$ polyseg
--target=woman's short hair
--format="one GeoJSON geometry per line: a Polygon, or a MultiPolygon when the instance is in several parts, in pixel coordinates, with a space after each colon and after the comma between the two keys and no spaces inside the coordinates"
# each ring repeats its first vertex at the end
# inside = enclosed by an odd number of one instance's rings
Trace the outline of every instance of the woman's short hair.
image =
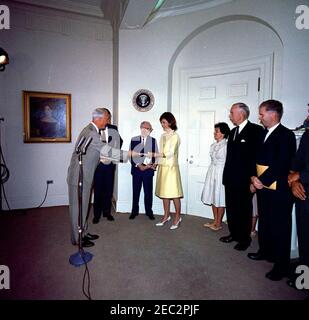
{"type": "Polygon", "coordinates": [[[167,112],[163,113],[160,117],[160,122],[164,119],[168,122],[171,129],[176,131],[177,129],[177,125],[176,120],[174,116],[171,112],[167,112]]]}
{"type": "Polygon", "coordinates": [[[230,131],[230,129],[227,123],[223,122],[218,122],[220,123],[215,124],[214,128],[219,128],[220,131],[223,135],[224,133],[224,138],[228,138],[230,131]]]}

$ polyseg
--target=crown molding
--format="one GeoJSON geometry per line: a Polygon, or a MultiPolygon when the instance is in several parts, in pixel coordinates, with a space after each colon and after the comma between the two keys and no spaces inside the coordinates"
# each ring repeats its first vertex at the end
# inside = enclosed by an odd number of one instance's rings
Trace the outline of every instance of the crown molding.
{"type": "Polygon", "coordinates": [[[170,7],[164,7],[164,6],[158,11],[156,15],[150,22],[150,23],[155,21],[161,18],[165,18],[165,17],[181,15],[204,10],[212,8],[228,3],[235,1],[233,0],[213,0],[204,3],[192,4],[183,4],[178,6],[170,7]]]}

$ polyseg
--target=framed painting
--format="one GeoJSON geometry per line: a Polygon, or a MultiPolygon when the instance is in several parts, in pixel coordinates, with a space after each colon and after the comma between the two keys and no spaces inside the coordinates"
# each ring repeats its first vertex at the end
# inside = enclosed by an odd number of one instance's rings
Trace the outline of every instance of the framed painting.
{"type": "Polygon", "coordinates": [[[71,142],[71,94],[61,93],[53,93],[30,91],[23,91],[23,104],[24,126],[24,143],[41,142],[71,142]]]}

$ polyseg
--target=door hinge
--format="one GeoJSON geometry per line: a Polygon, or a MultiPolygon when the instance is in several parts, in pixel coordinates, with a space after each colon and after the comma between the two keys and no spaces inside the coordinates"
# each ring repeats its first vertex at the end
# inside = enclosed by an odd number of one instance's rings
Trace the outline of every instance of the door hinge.
{"type": "Polygon", "coordinates": [[[259,76],[258,81],[258,92],[260,92],[260,89],[261,79],[259,76]]]}

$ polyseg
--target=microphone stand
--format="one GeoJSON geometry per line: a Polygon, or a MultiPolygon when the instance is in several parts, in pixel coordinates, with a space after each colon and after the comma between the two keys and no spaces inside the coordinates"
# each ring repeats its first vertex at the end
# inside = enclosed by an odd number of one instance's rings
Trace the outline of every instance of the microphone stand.
{"type": "Polygon", "coordinates": [[[85,251],[82,246],[83,221],[83,215],[82,211],[83,203],[82,199],[83,193],[83,166],[82,155],[86,154],[86,150],[92,139],[93,138],[88,138],[82,151],[81,146],[85,139],[83,136],[77,147],[76,152],[78,154],[79,166],[78,190],[78,204],[79,208],[78,223],[78,252],[70,256],[69,260],[70,264],[74,265],[74,266],[78,267],[91,261],[93,254],[85,251]]]}

